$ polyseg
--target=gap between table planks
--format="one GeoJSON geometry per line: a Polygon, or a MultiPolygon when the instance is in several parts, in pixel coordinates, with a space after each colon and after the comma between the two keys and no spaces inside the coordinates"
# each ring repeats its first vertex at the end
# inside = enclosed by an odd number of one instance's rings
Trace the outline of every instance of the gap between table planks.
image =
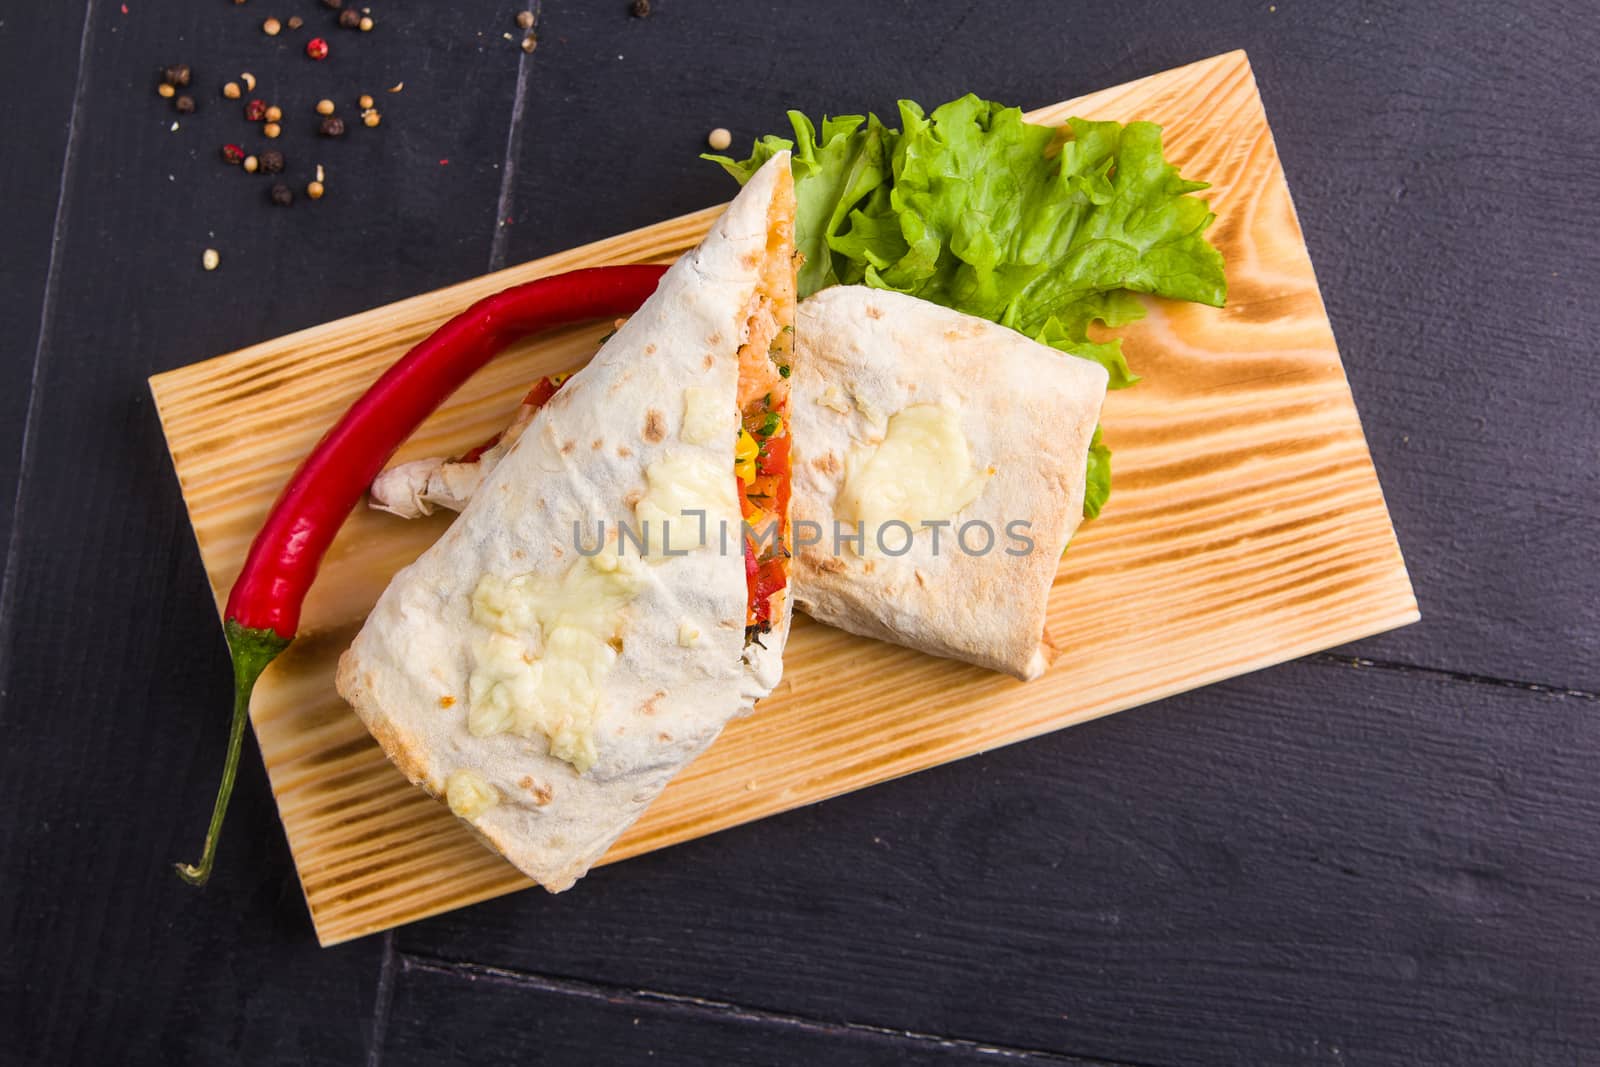
{"type": "MultiPolygon", "coordinates": [[[[1048,630],[1061,652],[1053,669],[1031,685],[796,620],[781,687],[674,781],[604,859],[612,862],[1416,621],[1419,616],[1248,61],[1236,51],[1032,112],[1032,120],[1058,124],[1068,116],[1161,122],[1168,154],[1186,176],[1206,179],[1217,220],[1210,234],[1227,261],[1230,290],[1225,310],[1151,300],[1149,318],[1121,332],[1141,385],[1109,395],[1102,424],[1115,456],[1115,491],[1103,517],[1081,528],[1054,584],[1048,630]]],[[[531,885],[513,867],[478,844],[450,813],[395,771],[332,686],[337,660],[391,576],[444,531],[449,517],[406,523],[361,507],[338,535],[307,602],[300,637],[258,684],[251,715],[318,938],[326,946],[531,885]]],[[[150,384],[219,609],[254,533],[295,466],[348,404],[400,355],[466,304],[513,283],[585,265],[672,260],[701,237],[721,208],[711,208],[153,377],[150,384]]],[[[568,328],[518,345],[471,381],[419,430],[397,459],[459,452],[499,429],[532,378],[583,364],[604,327],[568,328]]]]}

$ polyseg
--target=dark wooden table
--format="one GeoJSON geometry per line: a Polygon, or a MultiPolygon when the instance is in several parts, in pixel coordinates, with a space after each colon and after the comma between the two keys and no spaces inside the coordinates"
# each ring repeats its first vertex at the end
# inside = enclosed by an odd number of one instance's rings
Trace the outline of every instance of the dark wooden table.
{"type": "Polygon", "coordinates": [[[373,0],[374,33],[333,30],[315,0],[58,0],[1,7],[0,475],[5,481],[0,778],[0,1061],[19,1063],[1116,1063],[1592,1063],[1600,1061],[1600,251],[1600,23],[1589,0],[1420,4],[1400,0],[1021,3],[657,1],[652,18],[630,19],[626,0],[550,0],[533,56],[515,46],[512,4],[373,0]],[[222,751],[229,679],[223,644],[144,380],[149,374],[726,198],[731,186],[696,154],[714,125],[748,137],[781,126],[785,107],[888,113],[899,94],[931,104],[968,90],[1031,107],[1237,47],[1252,57],[1425,618],[1419,626],[595,873],[565,897],[525,893],[328,951],[316,947],[258,757],[249,746],[217,877],[204,893],[181,886],[169,864],[196,849],[222,751]],[[297,186],[315,159],[329,165],[326,199],[280,211],[265,204],[266,183],[217,163],[218,146],[247,132],[216,86],[247,68],[291,114],[281,143],[297,186]],[[385,124],[326,145],[309,133],[311,101],[376,92],[385,124]],[[199,109],[175,133],[152,71],[176,60],[195,66],[199,109]],[[332,41],[334,57],[318,66],[298,54],[310,28],[267,39],[259,21],[298,13],[332,41]],[[221,250],[221,270],[199,269],[205,247],[221,250]]]}

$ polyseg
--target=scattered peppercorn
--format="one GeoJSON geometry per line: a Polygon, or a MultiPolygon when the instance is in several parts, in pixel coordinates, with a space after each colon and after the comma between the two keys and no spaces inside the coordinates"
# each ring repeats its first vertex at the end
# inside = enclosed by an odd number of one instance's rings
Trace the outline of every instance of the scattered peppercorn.
{"type": "Polygon", "coordinates": [[[278,123],[268,122],[263,125],[262,131],[263,135],[270,139],[275,139],[281,135],[281,127],[278,123]]]}
{"type": "Polygon", "coordinates": [[[315,107],[316,113],[323,116],[328,116],[333,114],[337,107],[332,100],[324,98],[318,101],[315,107]]]}
{"type": "Polygon", "coordinates": [[[368,94],[362,94],[358,100],[358,105],[361,109],[365,110],[373,108],[375,103],[373,97],[368,94]]]}
{"type": "Polygon", "coordinates": [[[313,200],[320,199],[324,194],[325,189],[323,184],[318,181],[311,181],[306,188],[306,195],[313,200]]]}
{"type": "Polygon", "coordinates": [[[269,17],[263,22],[262,27],[263,32],[269,36],[274,36],[278,35],[281,29],[281,25],[278,19],[269,17]]]}
{"type": "Polygon", "coordinates": [[[294,198],[294,193],[288,185],[282,182],[274,184],[271,188],[269,196],[273,205],[286,207],[292,205],[294,198]]]}
{"type": "Polygon", "coordinates": [[[716,151],[722,151],[728,149],[732,142],[731,134],[729,130],[720,127],[712,130],[707,139],[709,147],[716,151]]]}
{"type": "Polygon", "coordinates": [[[216,269],[220,262],[220,256],[216,249],[208,248],[203,251],[202,262],[203,269],[208,272],[216,269]]]}
{"type": "Polygon", "coordinates": [[[368,16],[363,16],[358,23],[358,28],[363,32],[369,32],[374,28],[375,24],[374,20],[368,16]]]}
{"type": "Polygon", "coordinates": [[[632,0],[630,11],[633,17],[642,19],[648,17],[651,13],[651,5],[650,0],[632,0]]]}
{"type": "Polygon", "coordinates": [[[342,7],[342,0],[321,0],[323,6],[328,9],[337,10],[342,7]]]}
{"type": "Polygon", "coordinates": [[[381,115],[376,109],[370,109],[363,113],[362,118],[364,125],[370,128],[379,126],[381,120],[381,115]]]}
{"type": "Polygon", "coordinates": [[[239,164],[244,160],[245,156],[244,150],[240,146],[230,143],[223,146],[221,152],[224,160],[230,164],[239,164]]]}
{"type": "Polygon", "coordinates": [[[303,19],[299,16],[291,16],[286,24],[289,30],[298,30],[303,24],[303,19]]]}
{"type": "Polygon", "coordinates": [[[163,77],[166,83],[175,87],[188,87],[191,83],[192,73],[190,67],[184,63],[166,67],[163,72],[163,77]]]}
{"type": "Polygon", "coordinates": [[[338,20],[340,28],[353,29],[359,28],[362,17],[358,10],[352,7],[341,10],[338,20]]]}
{"type": "Polygon", "coordinates": [[[244,110],[244,117],[250,122],[259,122],[265,119],[268,106],[261,99],[253,99],[246,104],[244,110]]]}
{"type": "Polygon", "coordinates": [[[256,80],[253,74],[249,72],[244,72],[241,76],[241,80],[244,84],[245,91],[253,91],[256,85],[256,80]]]}
{"type": "Polygon", "coordinates": [[[531,10],[525,10],[518,13],[515,18],[516,24],[523,29],[531,29],[535,23],[535,17],[531,10]]]}
{"type": "Polygon", "coordinates": [[[267,107],[264,114],[265,121],[273,123],[280,122],[283,116],[282,109],[275,105],[267,107]]]}
{"type": "Polygon", "coordinates": [[[242,163],[243,170],[247,173],[255,173],[259,168],[260,164],[256,156],[251,155],[246,157],[242,163]]]}
{"type": "Polygon", "coordinates": [[[537,46],[537,40],[535,34],[529,32],[524,37],[521,43],[521,48],[525,53],[530,54],[536,50],[537,46]]]}
{"type": "Polygon", "coordinates": [[[313,60],[319,61],[327,58],[329,51],[329,45],[325,39],[318,37],[307,42],[305,49],[306,55],[313,60]]]}
{"type": "Polygon", "coordinates": [[[263,152],[260,157],[260,166],[265,173],[274,174],[282,172],[286,166],[285,156],[279,151],[270,149],[263,152]]]}
{"type": "Polygon", "coordinates": [[[319,134],[328,137],[340,137],[347,131],[344,120],[336,116],[330,116],[323,119],[319,126],[319,134]]]}
{"type": "Polygon", "coordinates": [[[196,106],[193,97],[187,94],[177,96],[174,102],[177,111],[186,114],[194,112],[196,106]]]}
{"type": "Polygon", "coordinates": [[[222,92],[224,96],[229,99],[239,99],[243,93],[238,83],[230,81],[223,86],[222,92]]]}
{"type": "Polygon", "coordinates": [[[176,95],[176,89],[170,84],[163,82],[157,86],[157,91],[159,96],[170,99],[176,95]]]}

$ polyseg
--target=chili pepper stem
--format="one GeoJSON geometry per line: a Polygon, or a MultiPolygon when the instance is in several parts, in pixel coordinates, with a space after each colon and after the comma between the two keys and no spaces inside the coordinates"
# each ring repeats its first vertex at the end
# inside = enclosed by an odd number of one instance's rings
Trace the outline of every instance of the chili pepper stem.
{"type": "Polygon", "coordinates": [[[175,863],[178,875],[191,885],[202,886],[209,880],[214,864],[219,837],[236,778],[245,726],[254,685],[265,669],[291,642],[270,629],[249,628],[229,618],[224,627],[234,667],[235,685],[233,712],[227,752],[221,781],[206,835],[199,864],[175,863]]]}

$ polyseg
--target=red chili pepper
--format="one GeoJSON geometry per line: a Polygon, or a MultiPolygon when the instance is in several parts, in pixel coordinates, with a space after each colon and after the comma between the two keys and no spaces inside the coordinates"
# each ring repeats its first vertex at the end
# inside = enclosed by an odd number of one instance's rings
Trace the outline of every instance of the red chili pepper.
{"type": "Polygon", "coordinates": [[[234,666],[235,697],[228,749],[221,782],[199,864],[177,864],[179,874],[192,884],[203,885],[210,877],[221,828],[234,783],[251,693],[261,673],[294,639],[304,598],[331,541],[366,489],[396,449],[439,404],[508,344],[529,334],[565,324],[630,314],[651,295],[666,268],[655,264],[583,269],[536,280],[479,300],[417,345],[375,382],[320,441],[286,485],[251,547],[226,606],[224,628],[234,666]]]}

